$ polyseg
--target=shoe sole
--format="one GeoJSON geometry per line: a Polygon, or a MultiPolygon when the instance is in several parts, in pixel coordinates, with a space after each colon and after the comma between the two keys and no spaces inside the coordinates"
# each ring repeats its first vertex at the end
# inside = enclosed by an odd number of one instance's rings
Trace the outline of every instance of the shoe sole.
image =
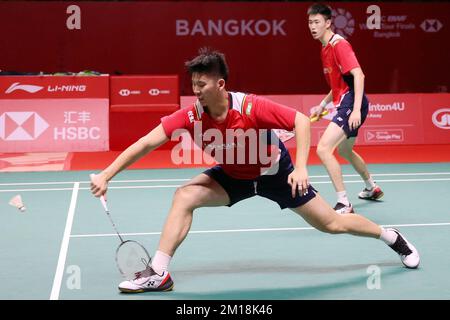
{"type": "Polygon", "coordinates": [[[374,201],[378,200],[384,196],[384,194],[381,190],[381,192],[375,196],[367,197],[362,197],[358,195],[358,198],[365,200],[370,200],[374,201]]]}
{"type": "Polygon", "coordinates": [[[164,288],[165,287],[161,288],[152,289],[154,288],[148,289],[137,289],[137,290],[122,288],[117,288],[123,293],[135,293],[154,292],[163,292],[172,291],[174,287],[174,283],[172,282],[168,287],[164,288]]]}
{"type": "Polygon", "coordinates": [[[162,290],[158,289],[140,289],[136,290],[121,288],[119,286],[119,290],[123,293],[136,293],[153,292],[163,292],[172,291],[174,287],[174,284],[172,284],[169,288],[163,289],[162,290]]]}
{"type": "Polygon", "coordinates": [[[347,212],[343,212],[343,213],[338,212],[335,210],[336,213],[341,214],[354,214],[355,212],[353,208],[352,207],[351,211],[347,212]]]}

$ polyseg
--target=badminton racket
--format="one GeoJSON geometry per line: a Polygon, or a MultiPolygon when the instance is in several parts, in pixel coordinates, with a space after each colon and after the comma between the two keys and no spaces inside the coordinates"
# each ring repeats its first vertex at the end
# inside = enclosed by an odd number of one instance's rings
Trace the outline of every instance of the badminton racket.
{"type": "MultiPolygon", "coordinates": [[[[280,140],[283,142],[285,142],[293,138],[295,135],[294,131],[289,131],[282,129],[272,129],[280,140]]],[[[312,116],[311,115],[310,120],[312,123],[318,121],[329,113],[328,109],[324,109],[324,111],[320,114],[317,116],[312,116]]]]}
{"type": "Polygon", "coordinates": [[[115,260],[120,273],[128,280],[136,278],[136,274],[146,269],[149,264],[150,264],[151,260],[150,256],[144,246],[136,241],[132,240],[124,240],[118,231],[117,227],[112,219],[110,212],[107,205],[105,197],[102,195],[100,198],[101,203],[116,233],[120,240],[120,244],[116,250],[115,260]]]}
{"type": "Polygon", "coordinates": [[[329,114],[329,113],[328,109],[324,109],[319,115],[313,116],[310,117],[310,121],[312,122],[316,122],[318,121],[323,117],[329,114]]]}

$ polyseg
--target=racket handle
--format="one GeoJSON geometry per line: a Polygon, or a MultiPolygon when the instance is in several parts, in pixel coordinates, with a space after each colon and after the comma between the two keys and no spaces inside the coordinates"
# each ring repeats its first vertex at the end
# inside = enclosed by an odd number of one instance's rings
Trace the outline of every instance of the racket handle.
{"type": "Polygon", "coordinates": [[[316,122],[320,120],[321,118],[329,113],[328,109],[324,109],[321,114],[320,114],[317,116],[310,117],[310,121],[312,122],[316,122]]]}
{"type": "Polygon", "coordinates": [[[109,211],[107,205],[106,200],[103,194],[100,198],[101,203],[105,210],[106,211],[110,212],[109,211]]]}

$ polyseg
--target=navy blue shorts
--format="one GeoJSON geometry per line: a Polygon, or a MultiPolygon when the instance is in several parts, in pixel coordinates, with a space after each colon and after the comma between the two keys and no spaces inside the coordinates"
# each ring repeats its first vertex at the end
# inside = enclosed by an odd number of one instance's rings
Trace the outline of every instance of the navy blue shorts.
{"type": "Polygon", "coordinates": [[[359,127],[353,130],[351,130],[348,123],[350,115],[353,110],[354,96],[354,91],[349,91],[345,95],[337,109],[337,114],[333,117],[332,122],[336,123],[340,127],[343,129],[347,137],[347,138],[356,137],[359,129],[365,121],[367,117],[369,109],[369,102],[366,96],[364,94],[363,96],[361,108],[361,123],[359,127]]]}
{"type": "Polygon", "coordinates": [[[278,172],[274,175],[263,175],[251,180],[236,179],[231,177],[225,173],[219,164],[203,172],[212,178],[220,184],[227,193],[230,199],[229,207],[242,200],[258,195],[269,199],[278,203],[281,209],[299,207],[314,198],[317,191],[310,185],[308,189],[308,194],[301,196],[297,189],[295,198],[292,197],[291,187],[287,182],[288,176],[294,169],[289,154],[287,154],[280,159],[278,172]]]}

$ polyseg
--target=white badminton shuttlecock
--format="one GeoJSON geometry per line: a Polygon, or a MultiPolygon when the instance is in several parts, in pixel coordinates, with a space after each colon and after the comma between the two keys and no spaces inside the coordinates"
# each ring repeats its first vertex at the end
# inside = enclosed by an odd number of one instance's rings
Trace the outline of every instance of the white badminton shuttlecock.
{"type": "Polygon", "coordinates": [[[9,202],[9,204],[17,208],[22,212],[24,212],[26,209],[22,201],[22,199],[20,195],[15,195],[9,202]]]}

